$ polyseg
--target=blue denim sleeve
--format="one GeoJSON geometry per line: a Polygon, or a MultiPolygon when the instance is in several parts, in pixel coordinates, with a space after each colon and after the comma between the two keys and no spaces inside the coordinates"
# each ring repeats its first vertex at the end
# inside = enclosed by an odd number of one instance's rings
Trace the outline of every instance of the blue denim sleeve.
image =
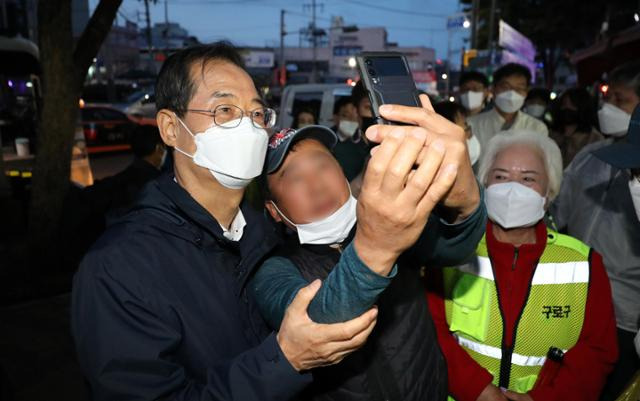
{"type": "Polygon", "coordinates": [[[435,213],[431,214],[423,232],[417,242],[407,253],[418,264],[431,267],[438,267],[449,266],[463,263],[474,254],[475,250],[485,231],[487,218],[487,214],[484,199],[484,189],[480,186],[480,201],[477,209],[463,221],[455,224],[448,223],[435,213]]]}
{"type": "MultiPolygon", "coordinates": [[[[332,323],[343,322],[354,318],[365,312],[374,305],[378,297],[390,283],[398,270],[395,265],[388,276],[381,276],[369,269],[358,256],[352,243],[345,248],[339,261],[325,280],[309,306],[308,313],[312,320],[319,323],[332,323]]],[[[279,328],[286,309],[299,290],[308,284],[294,264],[288,259],[281,257],[271,257],[261,266],[249,284],[249,291],[256,301],[263,316],[270,326],[275,329],[279,328]]]]}

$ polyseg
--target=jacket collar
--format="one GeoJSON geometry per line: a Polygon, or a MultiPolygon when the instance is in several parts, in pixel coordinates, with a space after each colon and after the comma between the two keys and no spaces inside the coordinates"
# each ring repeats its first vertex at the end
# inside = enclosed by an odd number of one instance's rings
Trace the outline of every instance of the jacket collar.
{"type": "MultiPolygon", "coordinates": [[[[547,244],[547,229],[543,220],[541,220],[535,225],[536,239],[536,244],[523,244],[518,248],[519,254],[531,254],[537,260],[542,254],[547,244]]],[[[512,244],[499,241],[493,234],[493,225],[495,224],[488,219],[486,233],[486,243],[488,248],[492,254],[503,253],[513,255],[516,247],[512,244]]]]}
{"type": "Polygon", "coordinates": [[[263,216],[251,208],[245,200],[241,203],[240,208],[246,221],[246,225],[243,236],[240,241],[236,242],[229,240],[223,236],[223,231],[216,219],[203,207],[183,188],[175,182],[173,173],[166,173],[157,178],[147,189],[136,209],[158,215],[158,224],[161,229],[201,245],[207,236],[224,248],[232,251],[239,252],[243,260],[252,258],[259,254],[264,255],[276,245],[278,241],[271,226],[267,224],[263,216]]]}

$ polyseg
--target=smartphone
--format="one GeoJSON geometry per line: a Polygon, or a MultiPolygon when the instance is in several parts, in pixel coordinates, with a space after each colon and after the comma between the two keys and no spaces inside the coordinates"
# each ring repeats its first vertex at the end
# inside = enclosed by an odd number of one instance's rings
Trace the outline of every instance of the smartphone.
{"type": "Polygon", "coordinates": [[[372,108],[373,115],[378,124],[402,124],[400,123],[386,120],[379,115],[378,108],[384,104],[396,104],[414,107],[421,107],[418,92],[406,59],[403,54],[395,52],[362,52],[356,56],[356,61],[363,84],[368,93],[372,108]]]}

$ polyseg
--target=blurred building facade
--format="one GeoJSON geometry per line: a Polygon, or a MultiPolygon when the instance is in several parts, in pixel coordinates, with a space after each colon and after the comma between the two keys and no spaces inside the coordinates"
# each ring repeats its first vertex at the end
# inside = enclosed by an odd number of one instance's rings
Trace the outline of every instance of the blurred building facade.
{"type": "MultiPolygon", "coordinates": [[[[363,51],[393,51],[402,53],[406,56],[415,78],[420,78],[425,84],[435,78],[434,67],[436,59],[434,49],[426,47],[403,47],[388,41],[387,30],[383,27],[366,27],[358,28],[344,25],[342,18],[335,16],[330,29],[323,31],[327,40],[317,40],[318,45],[315,50],[316,58],[316,76],[318,82],[341,82],[351,79],[357,79],[358,73],[352,59],[359,53],[363,51]]],[[[305,83],[311,81],[313,72],[313,60],[314,50],[312,46],[284,47],[284,58],[288,73],[290,83],[305,83]]]]}

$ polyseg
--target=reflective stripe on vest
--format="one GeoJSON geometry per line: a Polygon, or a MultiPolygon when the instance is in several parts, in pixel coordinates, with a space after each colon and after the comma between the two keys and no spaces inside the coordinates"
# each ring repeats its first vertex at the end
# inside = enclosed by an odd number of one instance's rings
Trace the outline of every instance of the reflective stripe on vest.
{"type": "Polygon", "coordinates": [[[493,375],[495,385],[500,384],[519,392],[528,392],[533,386],[538,373],[546,358],[546,353],[551,345],[566,350],[574,346],[582,329],[590,274],[589,255],[590,249],[578,240],[548,230],[547,244],[536,268],[530,284],[528,296],[514,331],[514,340],[503,341],[502,313],[498,299],[498,295],[485,238],[479,243],[473,263],[444,269],[445,306],[447,323],[458,342],[476,361],[493,375]],[[514,344],[512,348],[502,348],[506,342],[514,344]]]}
{"type": "MultiPolygon", "coordinates": [[[[473,351],[491,358],[498,359],[502,359],[502,349],[481,343],[453,334],[459,344],[464,347],[473,351]]],[[[512,363],[521,366],[542,366],[546,360],[546,356],[529,356],[513,353],[512,356],[512,363]]]]}
{"type": "MultiPolygon", "coordinates": [[[[554,263],[539,263],[537,267],[531,285],[557,284],[578,283],[588,283],[589,279],[589,265],[588,261],[572,261],[574,262],[554,263]]],[[[477,256],[477,263],[459,266],[455,269],[467,273],[489,280],[494,281],[494,277],[489,257],[477,256]]]]}

